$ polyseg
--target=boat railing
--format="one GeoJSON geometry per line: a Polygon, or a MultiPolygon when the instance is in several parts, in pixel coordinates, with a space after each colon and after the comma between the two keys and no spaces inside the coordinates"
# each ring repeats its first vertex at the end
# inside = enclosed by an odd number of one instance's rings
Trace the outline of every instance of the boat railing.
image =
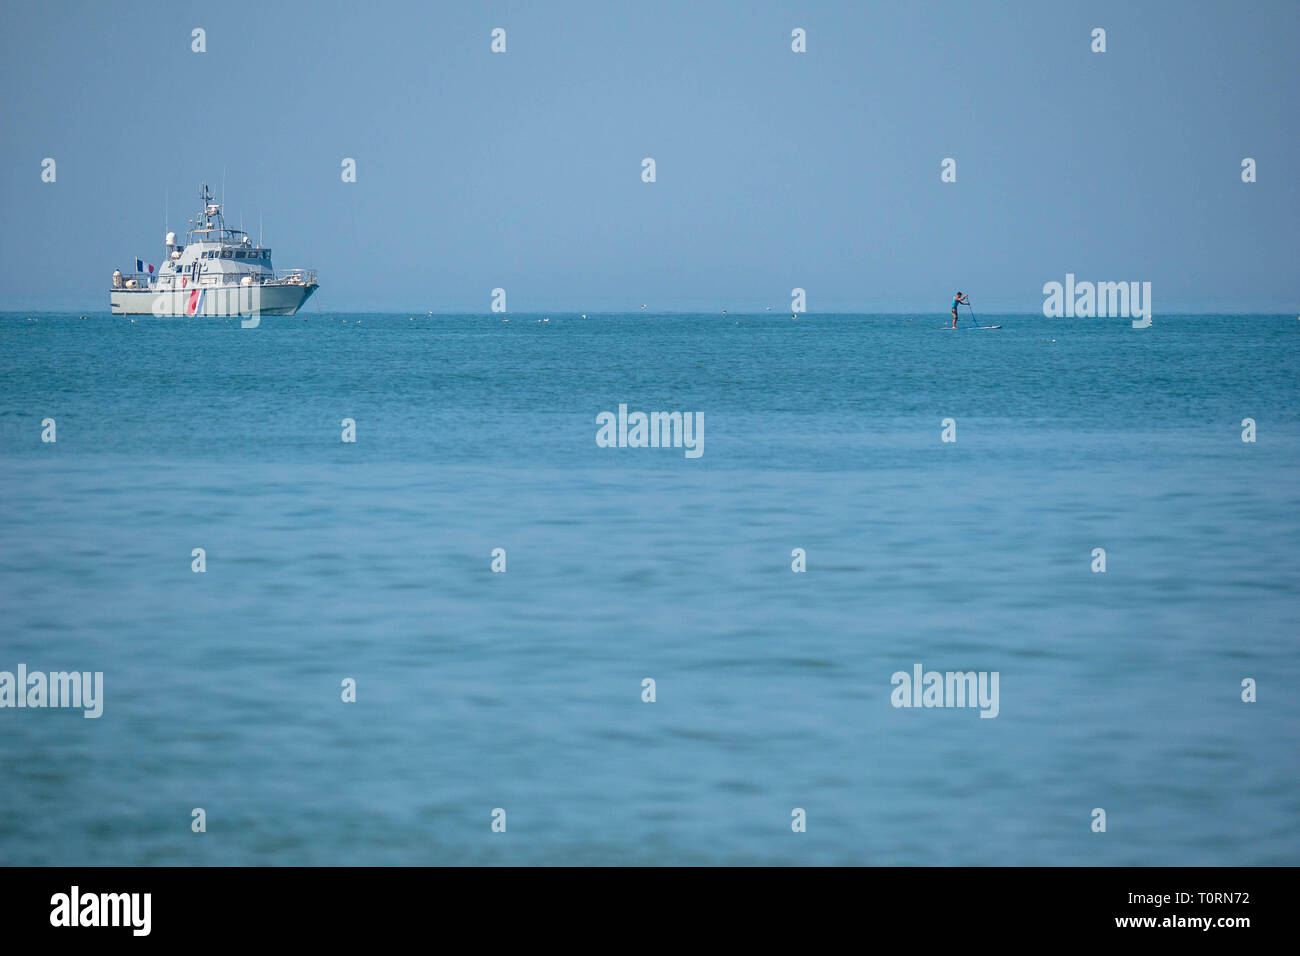
{"type": "Polygon", "coordinates": [[[291,269],[287,270],[276,271],[271,279],[263,279],[262,284],[267,285],[314,285],[318,284],[315,270],[301,269],[291,269]]]}
{"type": "Polygon", "coordinates": [[[291,269],[275,271],[267,270],[245,271],[241,270],[231,271],[215,271],[202,273],[201,279],[225,285],[245,284],[245,280],[249,280],[248,284],[261,285],[308,285],[317,284],[316,271],[305,269],[291,269]]]}
{"type": "Polygon", "coordinates": [[[143,271],[132,271],[134,272],[121,271],[121,288],[134,289],[141,289],[150,287],[154,280],[156,274],[143,271]]]}
{"type": "MultiPolygon", "coordinates": [[[[242,284],[243,279],[251,277],[254,285],[278,285],[297,286],[318,285],[316,270],[295,268],[287,270],[252,272],[212,272],[203,274],[201,279],[211,281],[215,280],[222,285],[231,285],[242,284]]],[[[158,276],[144,272],[121,272],[122,284],[120,288],[131,289],[145,289],[154,287],[158,276]]],[[[195,282],[196,287],[202,287],[201,283],[195,282]]]]}

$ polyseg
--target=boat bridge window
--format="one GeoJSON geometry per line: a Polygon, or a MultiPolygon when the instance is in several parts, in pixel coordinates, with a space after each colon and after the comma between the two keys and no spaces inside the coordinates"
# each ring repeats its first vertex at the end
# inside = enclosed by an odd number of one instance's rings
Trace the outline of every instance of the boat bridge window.
{"type": "Polygon", "coordinates": [[[221,259],[230,259],[232,256],[232,250],[225,249],[221,251],[221,259]]]}

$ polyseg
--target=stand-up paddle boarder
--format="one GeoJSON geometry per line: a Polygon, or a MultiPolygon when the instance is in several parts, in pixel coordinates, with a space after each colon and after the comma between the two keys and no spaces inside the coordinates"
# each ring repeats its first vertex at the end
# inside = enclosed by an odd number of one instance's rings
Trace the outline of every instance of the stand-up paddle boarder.
{"type": "Polygon", "coordinates": [[[952,306],[952,328],[956,330],[958,321],[958,310],[959,304],[969,304],[968,297],[963,296],[962,292],[958,291],[954,298],[952,306]]]}

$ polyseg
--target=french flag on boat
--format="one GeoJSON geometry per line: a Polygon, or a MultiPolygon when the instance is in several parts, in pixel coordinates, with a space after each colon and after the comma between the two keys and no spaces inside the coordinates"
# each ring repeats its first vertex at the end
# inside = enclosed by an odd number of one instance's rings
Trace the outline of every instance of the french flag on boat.
{"type": "Polygon", "coordinates": [[[201,314],[206,290],[197,288],[190,291],[185,315],[190,316],[201,314]]]}
{"type": "Polygon", "coordinates": [[[135,262],[136,264],[136,273],[143,273],[147,270],[148,274],[152,275],[154,271],[154,266],[151,264],[146,264],[141,258],[136,258],[135,262]]]}

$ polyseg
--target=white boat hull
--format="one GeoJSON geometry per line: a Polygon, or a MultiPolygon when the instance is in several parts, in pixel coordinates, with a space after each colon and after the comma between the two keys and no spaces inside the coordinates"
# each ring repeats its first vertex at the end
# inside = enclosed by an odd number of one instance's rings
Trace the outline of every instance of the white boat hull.
{"type": "Polygon", "coordinates": [[[277,284],[271,285],[202,287],[198,290],[110,289],[111,313],[117,315],[150,315],[158,317],[284,315],[294,315],[319,286],[315,284],[277,284]],[[197,291],[202,293],[198,300],[193,294],[197,291]]]}

